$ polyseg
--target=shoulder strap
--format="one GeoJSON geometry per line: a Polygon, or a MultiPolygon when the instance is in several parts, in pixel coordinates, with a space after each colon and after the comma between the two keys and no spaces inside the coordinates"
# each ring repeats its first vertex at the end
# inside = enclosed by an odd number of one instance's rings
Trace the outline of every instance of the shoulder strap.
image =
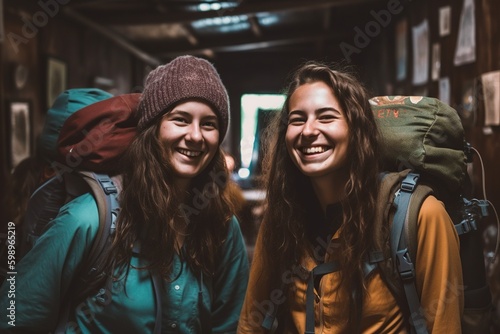
{"type": "Polygon", "coordinates": [[[429,195],[433,194],[433,190],[429,186],[422,184],[418,184],[413,192],[408,210],[408,215],[407,219],[408,223],[405,227],[405,233],[407,236],[408,246],[408,250],[411,257],[413,263],[416,263],[417,245],[418,243],[417,238],[418,216],[422,205],[425,200],[429,195]]]}
{"type": "Polygon", "coordinates": [[[85,284],[86,279],[97,273],[104,260],[102,256],[108,242],[109,237],[114,233],[115,227],[115,221],[119,213],[118,190],[111,179],[107,174],[100,174],[92,172],[80,171],[72,173],[68,173],[64,175],[65,186],[67,195],[69,199],[75,198],[87,192],[90,190],[97,203],[99,219],[99,227],[95,238],[88,255],[79,268],[79,270],[69,289],[76,289],[71,296],[66,296],[62,303],[61,311],[55,333],[64,332],[69,319],[69,312],[71,304],[76,300],[80,300],[88,291],[85,284]]]}
{"type": "Polygon", "coordinates": [[[316,276],[320,276],[338,271],[340,268],[339,263],[335,261],[320,264],[311,270],[307,286],[306,299],[306,323],[305,334],[315,334],[315,326],[314,301],[314,296],[315,298],[314,289],[314,280],[316,276]]]}
{"type": "Polygon", "coordinates": [[[392,225],[390,242],[393,261],[396,267],[403,286],[410,313],[410,324],[412,328],[412,332],[419,333],[427,333],[426,322],[421,307],[420,301],[415,284],[415,271],[414,264],[416,260],[417,240],[417,228],[418,214],[421,206],[426,197],[433,191],[428,187],[418,185],[419,174],[413,173],[408,173],[402,181],[401,186],[394,201],[395,211],[392,225]]]}
{"type": "Polygon", "coordinates": [[[110,236],[114,233],[116,227],[115,222],[119,212],[118,191],[110,177],[106,174],[100,174],[92,172],[84,172],[82,171],[77,173],[83,178],[90,188],[98,206],[99,218],[99,229],[89,254],[83,266],[84,270],[83,273],[87,273],[91,275],[97,271],[101,261],[98,261],[100,256],[103,252],[110,236]]]}

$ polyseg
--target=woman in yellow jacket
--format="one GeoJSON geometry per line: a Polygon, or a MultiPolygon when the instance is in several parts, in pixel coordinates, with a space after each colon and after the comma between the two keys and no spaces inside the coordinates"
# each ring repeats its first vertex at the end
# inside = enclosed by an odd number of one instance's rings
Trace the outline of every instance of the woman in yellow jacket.
{"type": "MultiPolygon", "coordinates": [[[[275,331],[285,333],[404,333],[410,329],[410,321],[403,302],[399,302],[377,268],[366,276],[363,270],[365,260],[374,246],[376,233],[374,223],[379,185],[379,170],[378,131],[365,89],[353,76],[319,63],[309,62],[300,67],[292,78],[284,107],[270,127],[274,132],[267,157],[268,169],[266,210],[256,245],[249,283],[238,329],[238,333],[265,333],[275,331]],[[306,329],[307,297],[309,274],[318,264],[337,261],[340,270],[317,276],[314,282],[312,304],[313,328],[306,329]]],[[[424,202],[418,216],[418,249],[416,260],[416,287],[420,300],[427,330],[433,333],[459,333],[461,313],[463,308],[462,278],[458,236],[442,202],[430,195],[424,202]]]]}

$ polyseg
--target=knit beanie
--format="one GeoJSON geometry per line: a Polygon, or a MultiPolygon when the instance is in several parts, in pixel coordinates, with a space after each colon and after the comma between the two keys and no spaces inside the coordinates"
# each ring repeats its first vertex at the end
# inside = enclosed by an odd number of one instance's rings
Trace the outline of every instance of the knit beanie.
{"type": "Polygon", "coordinates": [[[150,72],[146,79],[145,86],[139,106],[139,115],[138,130],[141,131],[165,114],[165,112],[178,103],[193,98],[203,100],[213,107],[219,122],[219,142],[222,142],[227,131],[229,119],[229,101],[227,92],[216,70],[212,64],[206,60],[192,56],[181,56],[176,58],[166,65],[162,65],[150,72]]]}
{"type": "Polygon", "coordinates": [[[39,152],[41,156],[50,162],[56,159],[57,155],[57,140],[64,123],[74,112],[96,102],[111,98],[113,95],[106,92],[100,89],[94,88],[78,88],[74,89],[70,89],[63,92],[56,98],[52,106],[47,112],[43,129],[38,141],[39,152]]]}

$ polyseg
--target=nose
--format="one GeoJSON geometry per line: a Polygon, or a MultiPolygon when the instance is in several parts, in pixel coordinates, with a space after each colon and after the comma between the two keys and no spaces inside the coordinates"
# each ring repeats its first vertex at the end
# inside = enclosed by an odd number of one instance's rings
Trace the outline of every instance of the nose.
{"type": "Polygon", "coordinates": [[[196,142],[202,141],[203,137],[201,129],[200,124],[193,122],[189,127],[186,135],[186,139],[191,141],[196,142]]]}
{"type": "Polygon", "coordinates": [[[315,136],[318,134],[318,130],[315,123],[314,119],[308,118],[304,124],[302,131],[302,135],[308,137],[315,136]]]}

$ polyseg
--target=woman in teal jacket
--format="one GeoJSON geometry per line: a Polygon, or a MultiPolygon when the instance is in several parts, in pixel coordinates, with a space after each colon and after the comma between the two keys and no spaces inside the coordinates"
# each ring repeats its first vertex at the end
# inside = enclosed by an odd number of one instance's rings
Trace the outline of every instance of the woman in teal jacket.
{"type": "MultiPolygon", "coordinates": [[[[123,174],[123,190],[120,196],[120,211],[112,244],[104,259],[101,275],[96,275],[85,285],[93,292],[86,298],[70,304],[67,322],[57,327],[66,333],[170,333],[235,333],[248,279],[248,259],[237,220],[233,217],[230,202],[224,190],[227,179],[227,171],[220,145],[227,130],[229,107],[227,93],[214,67],[206,60],[184,55],[152,71],[148,76],[138,108],[138,134],[127,151],[123,174]]],[[[74,279],[96,236],[99,222],[96,203],[91,194],[84,194],[65,205],[33,248],[18,265],[16,274],[2,286],[0,308],[3,313],[0,329],[16,332],[47,332],[55,329],[66,307],[63,301],[75,292],[74,279]],[[15,296],[8,296],[12,289],[15,296]]]]}

